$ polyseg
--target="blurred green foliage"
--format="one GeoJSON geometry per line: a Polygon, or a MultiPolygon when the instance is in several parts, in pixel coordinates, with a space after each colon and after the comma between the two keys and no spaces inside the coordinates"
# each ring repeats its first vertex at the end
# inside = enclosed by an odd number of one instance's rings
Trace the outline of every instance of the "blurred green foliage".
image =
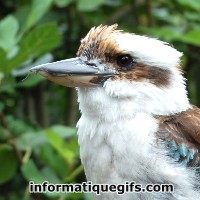
{"type": "Polygon", "coordinates": [[[200,105],[200,29],[200,0],[176,0],[172,1],[152,0],[58,0],[8,0],[0,2],[0,128],[0,200],[35,199],[82,199],[89,200],[93,198],[88,194],[28,194],[28,181],[39,183],[46,181],[53,183],[65,183],[80,182],[85,180],[83,169],[80,163],[75,124],[79,116],[76,100],[76,95],[74,90],[55,85],[46,81],[42,77],[32,74],[25,78],[32,66],[44,63],[75,56],[80,40],[93,25],[118,23],[120,29],[127,31],[159,38],[174,45],[180,51],[184,52],[183,63],[183,68],[188,79],[188,88],[191,101],[197,105],[200,105]]]}

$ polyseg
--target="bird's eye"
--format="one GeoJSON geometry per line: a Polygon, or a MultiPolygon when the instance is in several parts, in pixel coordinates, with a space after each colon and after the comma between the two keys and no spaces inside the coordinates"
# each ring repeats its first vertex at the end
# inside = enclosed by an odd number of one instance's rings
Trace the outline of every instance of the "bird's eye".
{"type": "Polygon", "coordinates": [[[131,56],[127,54],[125,55],[121,55],[117,56],[116,61],[118,66],[122,68],[130,68],[132,64],[133,61],[131,56]]]}

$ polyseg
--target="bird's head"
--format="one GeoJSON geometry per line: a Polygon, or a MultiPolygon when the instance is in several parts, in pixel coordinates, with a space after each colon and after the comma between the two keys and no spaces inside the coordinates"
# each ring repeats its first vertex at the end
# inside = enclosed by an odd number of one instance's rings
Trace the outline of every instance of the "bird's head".
{"type": "Polygon", "coordinates": [[[159,40],[124,32],[116,29],[118,25],[113,25],[111,26],[100,26],[92,28],[81,42],[76,58],[69,59],[42,65],[32,68],[31,71],[35,71],[52,81],[59,84],[70,87],[78,87],[83,88],[100,87],[104,89],[107,94],[113,98],[128,98],[133,97],[138,98],[138,102],[145,97],[147,99],[153,99],[156,95],[158,99],[163,97],[165,101],[167,97],[162,95],[167,93],[168,90],[169,96],[173,96],[177,92],[180,98],[186,98],[185,83],[184,79],[181,74],[181,70],[179,69],[181,53],[166,43],[159,40]],[[174,87],[174,91],[170,92],[174,87]]]}

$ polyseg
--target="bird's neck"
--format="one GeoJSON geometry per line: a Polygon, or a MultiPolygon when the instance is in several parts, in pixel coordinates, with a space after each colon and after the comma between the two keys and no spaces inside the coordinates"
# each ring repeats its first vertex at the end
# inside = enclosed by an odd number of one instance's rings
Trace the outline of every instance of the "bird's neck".
{"type": "Polygon", "coordinates": [[[145,113],[151,115],[171,115],[187,110],[190,106],[187,96],[184,83],[185,82],[178,81],[173,84],[168,88],[158,88],[152,85],[148,84],[138,84],[136,83],[124,85],[124,83],[117,83],[107,84],[105,89],[101,87],[95,88],[78,88],[78,100],[80,104],[80,108],[82,115],[88,116],[92,119],[97,119],[101,121],[108,121],[112,122],[118,120],[125,119],[129,119],[133,117],[138,113],[145,113]],[[117,95],[121,92],[126,92],[131,94],[120,97],[115,96],[112,90],[117,91],[117,95]]]}

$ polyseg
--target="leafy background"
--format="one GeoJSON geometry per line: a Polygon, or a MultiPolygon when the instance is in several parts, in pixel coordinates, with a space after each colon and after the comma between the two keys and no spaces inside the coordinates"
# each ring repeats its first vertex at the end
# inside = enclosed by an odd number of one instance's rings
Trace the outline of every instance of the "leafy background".
{"type": "Polygon", "coordinates": [[[56,85],[36,75],[27,76],[30,68],[36,65],[57,60],[74,57],[80,41],[91,27],[101,24],[109,24],[118,23],[120,29],[127,31],[158,38],[170,43],[180,51],[184,52],[183,63],[183,69],[188,80],[188,91],[192,103],[200,105],[200,15],[200,0],[173,0],[169,1],[159,0],[43,0],[8,0],[0,2],[0,127],[0,200],[37,199],[51,199],[68,200],[78,199],[92,200],[91,194],[54,194],[50,193],[44,194],[29,194],[28,182],[32,180],[37,183],[41,183],[46,180],[52,183],[72,183],[85,181],[85,176],[79,158],[79,150],[75,125],[80,115],[78,109],[75,90],[56,85]]]}

